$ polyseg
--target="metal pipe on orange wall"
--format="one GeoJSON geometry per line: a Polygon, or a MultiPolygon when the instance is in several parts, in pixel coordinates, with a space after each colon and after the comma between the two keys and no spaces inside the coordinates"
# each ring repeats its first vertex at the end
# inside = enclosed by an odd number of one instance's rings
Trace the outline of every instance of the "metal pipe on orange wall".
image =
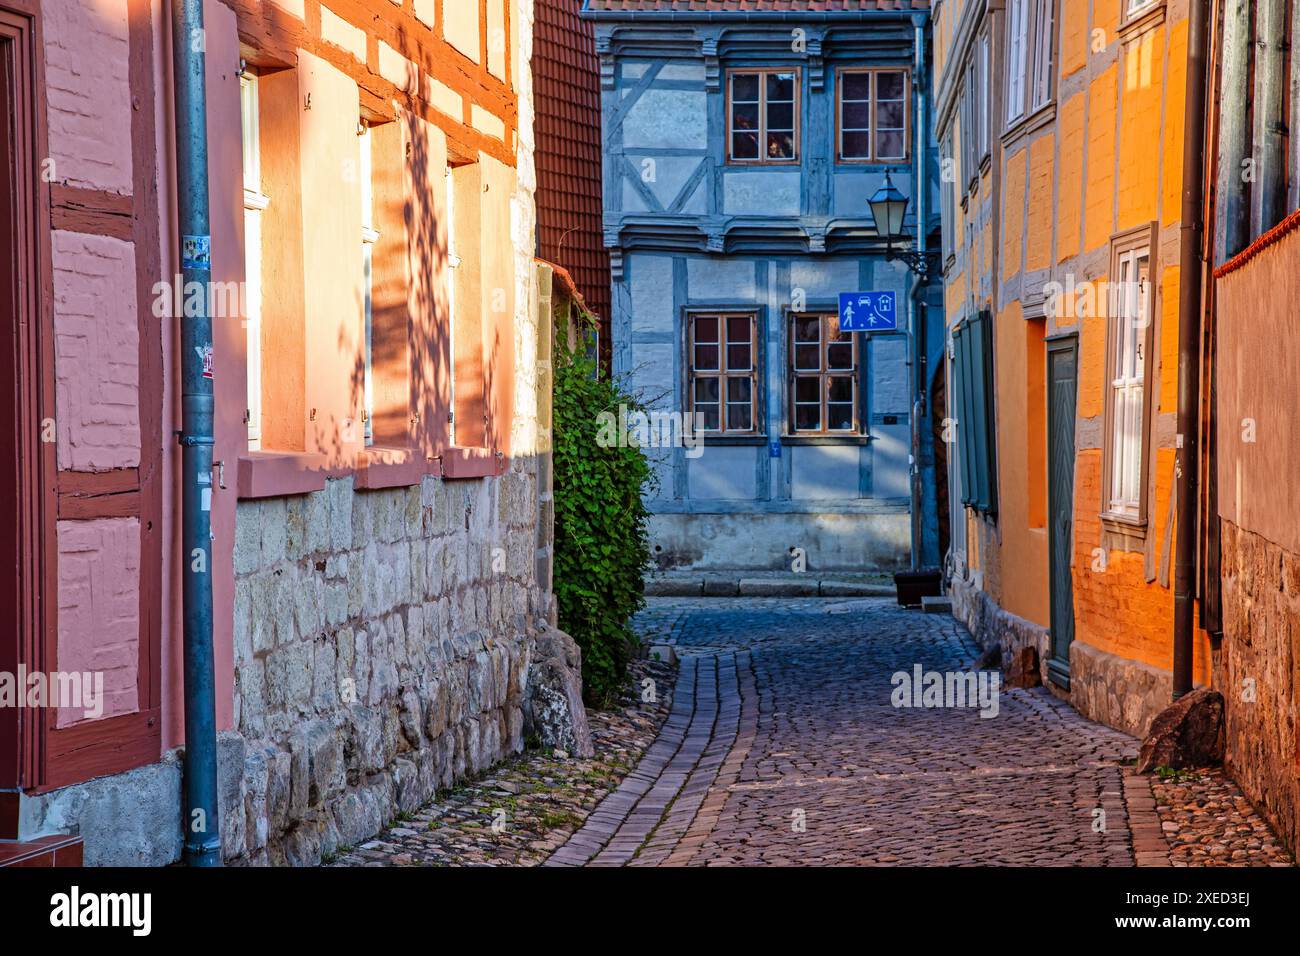
{"type": "MultiPolygon", "coordinates": [[[[185,862],[191,866],[210,867],[222,865],[218,807],[211,559],[211,521],[214,421],[212,324],[205,293],[199,315],[182,314],[179,359],[182,406],[180,441],[182,447],[183,641],[184,704],[183,825],[185,862]]],[[[211,276],[203,0],[172,0],[172,51],[174,75],[178,234],[184,288],[209,288],[211,276]]]]}
{"type": "Polygon", "coordinates": [[[1189,12],[1187,78],[1185,107],[1179,303],[1178,380],[1176,479],[1177,534],[1174,589],[1173,699],[1190,692],[1193,685],[1193,654],[1195,630],[1195,596],[1199,501],[1199,447],[1202,291],[1204,240],[1204,197],[1207,69],[1208,65],[1208,0],[1192,0],[1189,12]]]}

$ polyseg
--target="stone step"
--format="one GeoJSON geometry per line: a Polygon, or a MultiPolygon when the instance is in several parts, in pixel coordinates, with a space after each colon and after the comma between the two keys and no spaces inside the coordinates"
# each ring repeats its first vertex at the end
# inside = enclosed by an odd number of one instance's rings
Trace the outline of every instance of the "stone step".
{"type": "Polygon", "coordinates": [[[793,574],[757,576],[714,572],[705,574],[690,574],[674,573],[649,575],[645,583],[646,596],[697,597],[895,597],[895,590],[892,585],[871,576],[793,574]]]}

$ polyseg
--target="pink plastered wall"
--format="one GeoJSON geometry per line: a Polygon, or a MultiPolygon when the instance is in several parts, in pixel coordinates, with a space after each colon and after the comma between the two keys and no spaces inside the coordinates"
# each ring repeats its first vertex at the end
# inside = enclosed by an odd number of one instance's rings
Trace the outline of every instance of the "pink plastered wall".
{"type": "MultiPolygon", "coordinates": [[[[137,518],[106,518],[86,521],[59,521],[57,527],[59,564],[57,661],[60,673],[103,674],[102,719],[138,711],[139,610],[140,606],[140,526],[137,518]]],[[[83,707],[59,708],[56,725],[62,727],[87,719],[83,707]]]]}
{"type": "Polygon", "coordinates": [[[131,97],[126,66],[129,57],[128,0],[46,0],[42,5],[45,46],[45,76],[48,93],[49,149],[53,164],[53,180],[70,186],[128,194],[132,192],[131,97]]]}
{"type": "Polygon", "coordinates": [[[139,397],[139,338],[136,302],[134,245],[117,239],[55,230],[52,237],[53,256],[57,461],[61,470],[94,471],[137,466],[140,461],[139,397]]]}

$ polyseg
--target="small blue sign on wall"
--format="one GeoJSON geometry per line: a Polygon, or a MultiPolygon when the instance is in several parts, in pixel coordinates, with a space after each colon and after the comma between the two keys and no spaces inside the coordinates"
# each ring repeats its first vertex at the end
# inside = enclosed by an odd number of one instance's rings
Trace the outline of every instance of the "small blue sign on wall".
{"type": "Polygon", "coordinates": [[[896,291],[867,291],[839,294],[839,319],[841,332],[870,332],[897,331],[898,325],[896,291]]]}

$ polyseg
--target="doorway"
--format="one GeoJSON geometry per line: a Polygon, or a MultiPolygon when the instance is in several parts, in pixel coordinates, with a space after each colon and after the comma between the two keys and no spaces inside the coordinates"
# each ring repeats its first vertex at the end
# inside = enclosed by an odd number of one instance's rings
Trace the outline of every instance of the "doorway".
{"type": "Polygon", "coordinates": [[[1048,408],[1048,501],[1049,514],[1051,655],[1048,661],[1048,677],[1061,688],[1068,690],[1070,685],[1070,647],[1074,639],[1074,612],[1071,567],[1072,562],[1075,455],[1075,427],[1077,384],[1077,337],[1069,336],[1047,342],[1048,408]]]}

